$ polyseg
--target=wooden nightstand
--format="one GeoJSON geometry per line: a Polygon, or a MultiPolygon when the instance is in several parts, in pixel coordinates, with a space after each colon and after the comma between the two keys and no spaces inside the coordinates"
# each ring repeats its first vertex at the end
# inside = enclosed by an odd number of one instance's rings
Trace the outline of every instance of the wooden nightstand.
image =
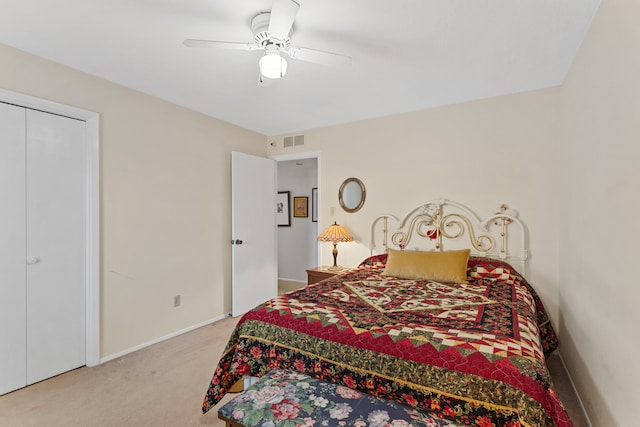
{"type": "Polygon", "coordinates": [[[322,267],[317,267],[306,270],[308,274],[308,285],[313,284],[330,277],[350,271],[352,269],[346,268],[341,269],[343,270],[329,270],[329,266],[320,266],[322,267]]]}

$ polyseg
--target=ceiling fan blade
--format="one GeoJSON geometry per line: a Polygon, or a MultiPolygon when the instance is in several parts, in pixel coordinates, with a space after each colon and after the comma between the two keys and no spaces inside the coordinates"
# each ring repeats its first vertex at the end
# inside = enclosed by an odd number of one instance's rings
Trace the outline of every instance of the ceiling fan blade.
{"type": "Polygon", "coordinates": [[[287,50],[287,54],[294,59],[325,65],[335,67],[345,67],[350,65],[352,58],[348,56],[324,51],[300,47],[292,47],[287,50]]]}
{"type": "Polygon", "coordinates": [[[227,42],[221,41],[204,40],[192,39],[186,39],[182,42],[185,46],[195,48],[218,48],[232,50],[239,50],[252,51],[257,50],[260,48],[252,43],[227,42]]]}
{"type": "Polygon", "coordinates": [[[274,0],[271,12],[268,30],[272,37],[279,40],[283,40],[288,37],[299,8],[300,6],[295,0],[274,0]]]}

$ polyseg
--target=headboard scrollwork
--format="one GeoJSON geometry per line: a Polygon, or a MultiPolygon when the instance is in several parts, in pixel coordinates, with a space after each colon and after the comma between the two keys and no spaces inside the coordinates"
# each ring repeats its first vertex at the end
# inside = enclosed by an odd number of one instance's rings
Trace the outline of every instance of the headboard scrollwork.
{"type": "Polygon", "coordinates": [[[407,249],[430,250],[458,249],[468,247],[472,250],[472,254],[508,260],[524,274],[525,264],[528,257],[527,229],[518,217],[518,212],[502,204],[494,214],[483,220],[466,206],[446,199],[437,199],[412,209],[402,220],[391,214],[381,215],[373,221],[371,228],[371,240],[370,247],[371,253],[385,251],[389,248],[403,250],[407,249]]]}

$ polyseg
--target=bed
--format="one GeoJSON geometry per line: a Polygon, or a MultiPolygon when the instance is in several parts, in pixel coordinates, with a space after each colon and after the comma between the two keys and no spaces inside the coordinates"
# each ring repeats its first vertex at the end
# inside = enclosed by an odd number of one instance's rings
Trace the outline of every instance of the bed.
{"type": "Polygon", "coordinates": [[[526,228],[515,211],[503,205],[484,220],[463,205],[442,198],[419,206],[402,219],[384,214],[373,221],[371,247],[374,252],[358,268],[268,301],[245,314],[239,321],[219,361],[203,403],[203,412],[207,412],[244,376],[262,376],[272,369],[281,368],[302,372],[317,378],[418,408],[461,425],[488,426],[572,426],[571,422],[556,394],[544,358],[557,348],[558,342],[542,303],[535,291],[513,265],[525,272],[528,255],[526,228]]]}

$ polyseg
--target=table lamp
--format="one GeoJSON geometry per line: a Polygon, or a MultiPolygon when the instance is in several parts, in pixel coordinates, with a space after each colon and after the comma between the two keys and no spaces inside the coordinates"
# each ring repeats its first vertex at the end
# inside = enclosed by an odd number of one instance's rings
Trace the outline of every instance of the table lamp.
{"type": "Polygon", "coordinates": [[[318,240],[324,242],[331,242],[333,245],[333,266],[329,267],[329,270],[334,271],[338,271],[344,268],[338,265],[337,264],[337,253],[338,255],[337,244],[339,242],[349,242],[353,241],[353,238],[347,229],[337,224],[337,222],[335,222],[325,230],[319,235],[318,240]]]}

